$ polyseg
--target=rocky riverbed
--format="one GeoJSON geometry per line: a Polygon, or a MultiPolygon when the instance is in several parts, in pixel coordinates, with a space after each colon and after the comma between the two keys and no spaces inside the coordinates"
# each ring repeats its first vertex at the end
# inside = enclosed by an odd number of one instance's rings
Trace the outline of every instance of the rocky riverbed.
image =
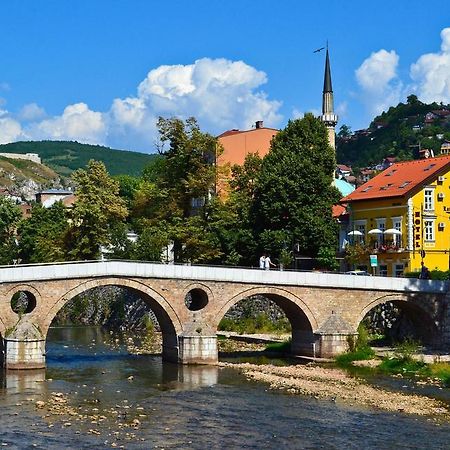
{"type": "Polygon", "coordinates": [[[320,367],[314,364],[287,366],[259,365],[244,363],[237,364],[225,362],[221,362],[220,367],[231,367],[241,371],[249,379],[261,382],[268,383],[271,389],[280,389],[292,394],[308,395],[317,398],[329,399],[335,402],[343,402],[353,405],[363,405],[393,412],[399,412],[424,416],[438,417],[446,421],[450,421],[450,411],[448,406],[435,399],[419,395],[388,391],[368,384],[363,380],[351,376],[341,369],[320,367]]]}

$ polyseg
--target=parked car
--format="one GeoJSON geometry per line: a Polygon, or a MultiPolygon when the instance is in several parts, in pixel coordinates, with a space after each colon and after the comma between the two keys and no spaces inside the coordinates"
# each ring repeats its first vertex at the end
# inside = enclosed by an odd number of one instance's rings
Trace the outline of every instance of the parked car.
{"type": "Polygon", "coordinates": [[[351,270],[353,271],[349,271],[345,272],[345,274],[361,276],[369,276],[373,275],[367,272],[368,271],[358,270],[351,270]]]}

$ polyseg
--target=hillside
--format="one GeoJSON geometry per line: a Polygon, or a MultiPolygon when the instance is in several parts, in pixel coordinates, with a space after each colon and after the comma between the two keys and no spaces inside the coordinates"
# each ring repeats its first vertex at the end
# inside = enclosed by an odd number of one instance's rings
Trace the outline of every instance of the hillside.
{"type": "Polygon", "coordinates": [[[343,126],[337,137],[337,162],[358,167],[366,167],[380,162],[387,156],[395,156],[400,160],[406,160],[418,157],[419,144],[422,149],[433,149],[436,157],[439,153],[441,144],[444,140],[450,140],[450,106],[436,103],[426,104],[419,101],[415,95],[409,95],[407,103],[401,103],[378,116],[374,118],[367,130],[359,130],[353,133],[343,126]]]}
{"type": "Polygon", "coordinates": [[[117,150],[102,146],[97,145],[81,144],[77,142],[61,141],[31,141],[27,142],[19,142],[0,145],[0,153],[37,153],[41,158],[43,163],[51,168],[59,174],[63,176],[68,176],[73,171],[81,167],[85,167],[89,160],[92,159],[103,161],[111,175],[127,174],[136,176],[141,174],[142,170],[155,156],[136,152],[117,150]]]}
{"type": "Polygon", "coordinates": [[[10,194],[29,199],[34,199],[34,193],[43,188],[61,188],[65,181],[52,169],[44,165],[36,163],[31,161],[6,158],[0,156],[0,188],[6,188],[10,194]]]}

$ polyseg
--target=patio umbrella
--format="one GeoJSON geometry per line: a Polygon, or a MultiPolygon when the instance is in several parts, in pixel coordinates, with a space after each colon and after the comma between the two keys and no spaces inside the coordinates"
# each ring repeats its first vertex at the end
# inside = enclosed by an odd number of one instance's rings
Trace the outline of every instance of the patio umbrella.
{"type": "Polygon", "coordinates": [[[368,234],[371,235],[379,234],[383,234],[383,231],[379,229],[375,228],[376,229],[372,229],[368,231],[368,234]]]}
{"type": "Polygon", "coordinates": [[[384,234],[393,235],[400,235],[402,234],[401,231],[391,228],[386,230],[385,229],[384,234]]]}
{"type": "Polygon", "coordinates": [[[358,230],[353,230],[348,233],[349,236],[361,236],[364,234],[358,230]]]}

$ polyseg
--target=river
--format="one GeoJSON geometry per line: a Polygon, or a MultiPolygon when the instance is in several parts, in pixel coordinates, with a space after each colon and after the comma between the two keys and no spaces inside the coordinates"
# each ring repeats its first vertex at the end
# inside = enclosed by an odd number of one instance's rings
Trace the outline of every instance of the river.
{"type": "Polygon", "coordinates": [[[266,385],[247,380],[235,370],[226,368],[181,366],[165,363],[158,356],[134,356],[127,354],[125,342],[97,327],[69,327],[50,329],[47,345],[47,370],[9,372],[1,374],[0,403],[0,444],[2,448],[27,449],[141,448],[176,449],[422,449],[449,449],[450,423],[439,424],[427,418],[382,412],[377,410],[346,405],[268,390],[266,385]],[[51,414],[47,408],[36,409],[36,401],[50,403],[61,398],[61,404],[51,414]]]}

